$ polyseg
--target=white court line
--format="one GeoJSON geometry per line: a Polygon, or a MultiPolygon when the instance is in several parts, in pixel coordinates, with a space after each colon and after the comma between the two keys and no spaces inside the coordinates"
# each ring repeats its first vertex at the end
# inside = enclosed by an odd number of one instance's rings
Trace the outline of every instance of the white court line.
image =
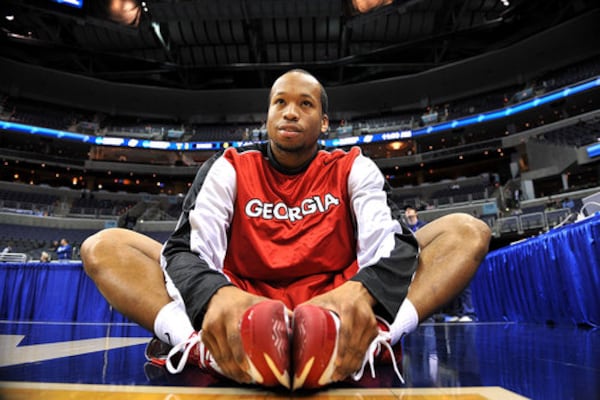
{"type": "Polygon", "coordinates": [[[122,323],[114,322],[76,322],[54,321],[34,321],[12,320],[0,320],[0,324],[7,324],[12,325],[16,324],[23,325],[64,325],[101,326],[140,326],[139,324],[131,322],[120,322],[122,323]]]}
{"type": "Polygon", "coordinates": [[[37,362],[79,355],[148,343],[148,338],[124,337],[106,337],[59,342],[18,346],[25,336],[23,335],[4,335],[0,334],[0,353],[3,355],[0,359],[0,367],[37,362]]]}

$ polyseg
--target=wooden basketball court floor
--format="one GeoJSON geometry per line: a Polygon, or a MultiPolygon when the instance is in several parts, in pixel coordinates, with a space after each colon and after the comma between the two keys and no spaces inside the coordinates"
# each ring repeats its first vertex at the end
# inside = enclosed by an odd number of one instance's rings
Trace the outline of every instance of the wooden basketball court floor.
{"type": "Polygon", "coordinates": [[[368,374],[359,382],[337,384],[325,390],[291,392],[236,385],[228,381],[220,381],[190,366],[178,375],[170,375],[162,369],[145,363],[144,348],[151,336],[135,324],[91,324],[0,321],[0,400],[74,399],[133,400],[243,399],[286,398],[342,399],[465,400],[488,399],[499,400],[522,399],[600,399],[600,330],[570,326],[556,326],[510,323],[426,323],[404,339],[401,367],[406,384],[401,384],[390,366],[377,366],[375,379],[368,374]]]}

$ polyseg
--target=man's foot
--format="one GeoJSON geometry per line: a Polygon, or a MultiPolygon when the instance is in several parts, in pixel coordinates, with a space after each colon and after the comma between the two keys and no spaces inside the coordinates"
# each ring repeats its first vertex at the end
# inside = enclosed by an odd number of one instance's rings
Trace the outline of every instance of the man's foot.
{"type": "Polygon", "coordinates": [[[145,351],[145,357],[147,361],[155,365],[160,366],[164,366],[167,360],[168,354],[172,347],[154,336],[146,346],[145,351]]]}
{"type": "MultiPolygon", "coordinates": [[[[290,389],[290,367],[289,346],[290,324],[285,304],[279,301],[265,300],[249,308],[243,315],[240,325],[242,345],[246,353],[250,368],[248,372],[254,383],[266,386],[274,386],[281,385],[290,389]]],[[[205,346],[201,339],[202,331],[192,333],[189,339],[169,349],[167,345],[155,338],[149,343],[146,349],[146,359],[157,365],[164,365],[171,374],[176,374],[181,372],[187,364],[191,364],[209,372],[223,375],[220,368],[205,346]]]]}
{"type": "Polygon", "coordinates": [[[371,377],[375,379],[375,362],[382,364],[391,364],[398,379],[403,383],[405,382],[398,366],[402,359],[402,354],[401,339],[392,347],[391,340],[392,336],[390,330],[390,326],[383,318],[377,317],[377,321],[379,330],[378,334],[369,346],[365,355],[361,368],[350,377],[356,381],[361,379],[367,364],[369,364],[371,371],[371,377]]]}
{"type": "Polygon", "coordinates": [[[250,367],[249,373],[256,383],[266,386],[274,386],[281,385],[289,389],[291,387],[290,380],[290,349],[289,345],[291,330],[287,308],[283,302],[271,300],[266,300],[251,307],[245,312],[241,322],[241,337],[244,350],[247,356],[250,367]]]}
{"type": "MultiPolygon", "coordinates": [[[[164,360],[164,364],[168,372],[172,374],[180,373],[188,363],[214,374],[222,375],[221,370],[202,341],[201,335],[201,331],[192,334],[187,340],[172,347],[164,360]],[[176,365],[173,364],[175,361],[176,365]]],[[[158,363],[162,359],[154,357],[150,362],[158,363]]]]}
{"type": "Polygon", "coordinates": [[[293,390],[304,388],[318,388],[332,383],[332,375],[334,371],[334,363],[337,353],[339,326],[339,319],[335,313],[317,306],[308,304],[299,306],[294,310],[293,325],[293,352],[292,356],[294,368],[293,390]]]}
{"type": "MultiPolygon", "coordinates": [[[[302,388],[311,389],[319,388],[333,383],[332,378],[337,351],[340,322],[338,316],[333,312],[317,306],[309,305],[301,305],[294,310],[293,329],[293,353],[294,377],[292,385],[293,390],[302,388]]],[[[391,337],[388,324],[382,319],[378,320],[379,334],[372,342],[366,352],[361,368],[349,377],[357,381],[362,378],[366,364],[370,365],[372,377],[375,377],[374,365],[376,361],[392,364],[396,374],[403,383],[404,381],[398,368],[398,363],[397,359],[402,357],[401,348],[399,344],[392,349],[391,342],[391,337]]]]}

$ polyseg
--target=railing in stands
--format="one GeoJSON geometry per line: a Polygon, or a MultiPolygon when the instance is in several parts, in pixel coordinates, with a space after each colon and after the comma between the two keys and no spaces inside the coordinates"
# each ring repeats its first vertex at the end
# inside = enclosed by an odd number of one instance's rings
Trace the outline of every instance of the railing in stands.
{"type": "Polygon", "coordinates": [[[1,253],[0,256],[0,262],[15,262],[22,263],[27,261],[27,255],[24,253],[1,253]]]}

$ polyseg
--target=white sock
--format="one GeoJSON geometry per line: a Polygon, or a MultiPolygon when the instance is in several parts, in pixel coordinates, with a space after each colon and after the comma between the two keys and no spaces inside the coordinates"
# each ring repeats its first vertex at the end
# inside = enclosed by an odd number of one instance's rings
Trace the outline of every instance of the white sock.
{"type": "Polygon", "coordinates": [[[400,340],[402,336],[415,330],[418,326],[419,320],[418,314],[413,304],[407,299],[405,299],[402,304],[393,322],[390,327],[391,339],[391,344],[394,345],[400,340]]]}
{"type": "Polygon", "coordinates": [[[180,303],[173,301],[164,306],[158,313],[154,322],[154,332],[159,339],[167,344],[176,345],[188,339],[194,331],[194,329],[183,305],[180,303]]]}

